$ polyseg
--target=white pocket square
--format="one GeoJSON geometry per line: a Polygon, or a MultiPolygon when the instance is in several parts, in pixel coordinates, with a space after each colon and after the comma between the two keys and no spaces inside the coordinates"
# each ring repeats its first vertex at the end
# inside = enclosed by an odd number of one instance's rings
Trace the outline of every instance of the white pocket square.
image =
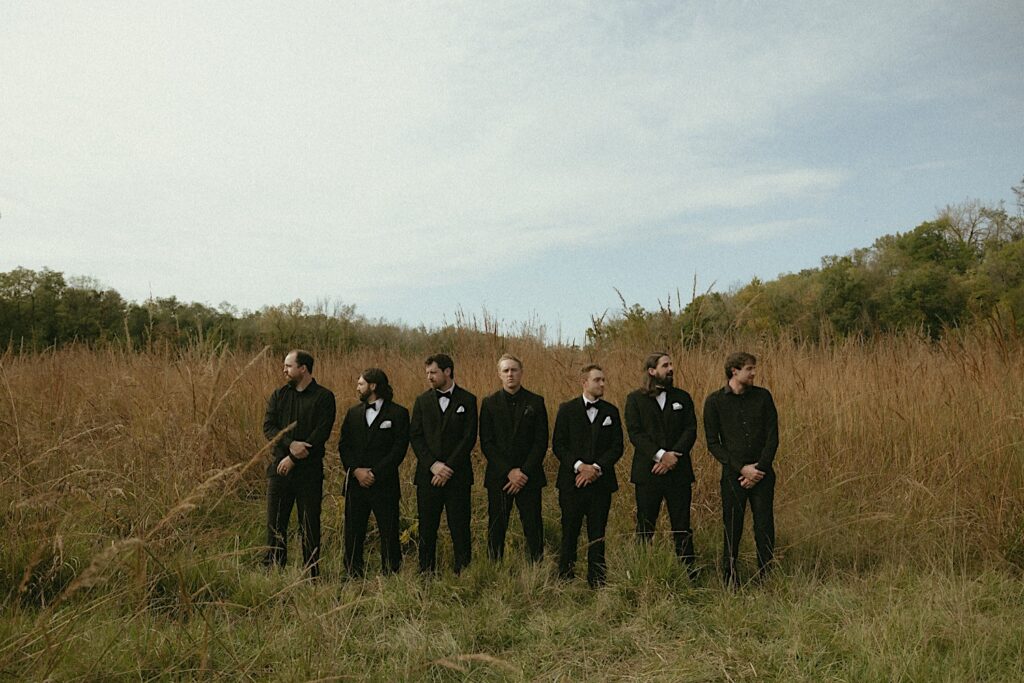
{"type": "Polygon", "coordinates": [[[606,417],[602,423],[602,426],[610,426],[612,423],[612,419],[610,416],[606,416],[606,417]]]}
{"type": "Polygon", "coordinates": [[[392,427],[392,422],[389,420],[384,420],[386,421],[382,422],[379,428],[382,429],[388,429],[392,427]]]}
{"type": "Polygon", "coordinates": [[[672,409],[675,411],[682,410],[683,406],[679,403],[675,401],[672,405],[672,409]]]}
{"type": "Polygon", "coordinates": [[[463,406],[459,406],[456,411],[456,413],[464,413],[465,411],[465,407],[463,406]]]}

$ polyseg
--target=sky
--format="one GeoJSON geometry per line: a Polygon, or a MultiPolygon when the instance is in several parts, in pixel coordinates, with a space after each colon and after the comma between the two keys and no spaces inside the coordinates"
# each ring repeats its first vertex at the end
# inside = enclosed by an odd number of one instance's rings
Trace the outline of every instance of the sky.
{"type": "Polygon", "coordinates": [[[545,326],[549,339],[582,342],[592,316],[616,313],[623,299],[650,308],[709,290],[719,291],[820,265],[820,257],[870,245],[878,236],[912,229],[946,205],[972,199],[1013,204],[1011,188],[1024,178],[1024,2],[1001,2],[414,2],[0,2],[0,272],[21,266],[92,277],[131,300],[162,297],[249,309],[295,301],[352,304],[364,316],[431,327],[484,312],[513,330],[522,323],[545,326]]]}

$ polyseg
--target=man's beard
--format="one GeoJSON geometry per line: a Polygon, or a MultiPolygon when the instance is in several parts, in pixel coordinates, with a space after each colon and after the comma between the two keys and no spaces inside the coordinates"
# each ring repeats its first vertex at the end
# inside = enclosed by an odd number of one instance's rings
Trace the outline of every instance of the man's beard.
{"type": "Polygon", "coordinates": [[[372,392],[369,389],[365,392],[357,392],[358,398],[360,402],[366,403],[368,399],[372,392]]]}
{"type": "Polygon", "coordinates": [[[657,380],[657,386],[663,389],[671,388],[674,384],[674,376],[672,372],[669,372],[666,376],[657,380]]]}
{"type": "Polygon", "coordinates": [[[292,387],[295,388],[299,382],[299,378],[289,376],[286,381],[287,384],[292,387]]]}

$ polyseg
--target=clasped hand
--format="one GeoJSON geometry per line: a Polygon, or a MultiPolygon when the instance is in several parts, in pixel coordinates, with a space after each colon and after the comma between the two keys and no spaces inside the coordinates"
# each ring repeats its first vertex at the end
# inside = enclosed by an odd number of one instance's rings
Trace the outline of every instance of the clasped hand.
{"type": "Polygon", "coordinates": [[[673,470],[677,465],[680,457],[679,453],[672,451],[665,451],[660,461],[654,464],[651,471],[657,475],[663,475],[673,470]]]}
{"type": "Polygon", "coordinates": [[[375,477],[371,468],[355,468],[353,473],[360,486],[364,488],[370,488],[375,482],[375,477]]]}
{"type": "Polygon", "coordinates": [[[431,484],[436,487],[440,487],[445,486],[450,479],[454,475],[454,470],[441,461],[437,461],[431,466],[430,470],[433,476],[432,477],[431,484]]]}
{"type": "Polygon", "coordinates": [[[579,466],[575,481],[576,488],[582,488],[595,482],[600,475],[598,468],[594,465],[584,463],[579,466]]]}
{"type": "Polygon", "coordinates": [[[748,489],[753,488],[764,477],[765,473],[752,464],[742,466],[740,473],[741,475],[738,480],[741,486],[742,487],[748,489]]]}
{"type": "Polygon", "coordinates": [[[503,491],[513,495],[518,493],[524,488],[528,481],[528,476],[519,468],[513,468],[508,475],[508,481],[503,487],[503,491]]]}

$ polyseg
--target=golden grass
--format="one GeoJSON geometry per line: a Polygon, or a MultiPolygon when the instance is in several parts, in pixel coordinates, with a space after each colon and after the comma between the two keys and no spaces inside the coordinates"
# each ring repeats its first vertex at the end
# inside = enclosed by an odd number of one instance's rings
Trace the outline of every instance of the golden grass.
{"type": "MultiPolygon", "coordinates": [[[[243,354],[198,347],[178,352],[69,348],[32,355],[6,354],[0,363],[0,499],[4,512],[0,574],[9,636],[0,641],[0,668],[38,674],[60,669],[66,638],[94,613],[121,609],[126,630],[157,608],[191,613],[201,605],[232,613],[271,608],[286,599],[302,576],[286,573],[283,585],[265,586],[256,561],[262,536],[265,441],[260,433],[265,398],[280,381],[280,354],[243,354]]],[[[979,336],[935,345],[908,336],[811,348],[780,341],[745,347],[760,358],[759,383],[771,389],[779,409],[781,430],[776,506],[782,574],[820,580],[871,574],[877,566],[903,567],[920,576],[1018,571],[1024,564],[1024,401],[1019,343],[979,336]]],[[[606,398],[620,406],[640,379],[640,365],[649,348],[569,349],[491,337],[453,338],[457,381],[481,397],[497,388],[495,360],[506,349],[525,359],[525,385],[545,396],[552,418],[558,403],[577,394],[577,367],[590,360],[602,363],[611,382],[606,398]]],[[[317,380],[336,392],[340,413],[355,401],[354,383],[362,368],[380,365],[390,374],[398,402],[408,406],[424,388],[422,358],[367,351],[344,355],[314,349],[317,380]]],[[[669,570],[643,557],[632,547],[633,495],[625,483],[613,503],[609,549],[613,587],[641,601],[657,593],[669,570]],[[649,570],[658,577],[654,584],[635,575],[649,570]]],[[[693,510],[701,563],[711,570],[719,552],[718,464],[706,453],[702,431],[693,455],[697,477],[693,510]]],[[[674,350],[678,384],[693,394],[700,416],[704,397],[723,383],[722,360],[731,347],[674,350]]],[[[402,671],[445,670],[460,674],[488,663],[502,671],[511,665],[493,651],[461,652],[455,635],[452,648],[438,650],[424,642],[402,671]]],[[[338,578],[342,523],[335,435],[327,449],[324,520],[325,576],[338,578]]],[[[360,596],[319,603],[320,620],[334,621],[376,599],[371,579],[360,596]]],[[[205,647],[219,649],[222,666],[239,645],[192,633],[196,672],[204,669],[205,647]]],[[[480,487],[474,494],[475,563],[483,562],[485,499],[480,487]]],[[[519,566],[508,581],[543,587],[556,602],[561,588],[519,566]]],[[[544,494],[549,551],[557,528],[557,505],[553,487],[544,494]]],[[[402,523],[414,524],[414,492],[406,483],[402,523]]],[[[264,649],[235,654],[238,665],[252,666],[264,649]]],[[[409,638],[421,643],[414,616],[405,617],[409,638]]],[[[631,448],[620,463],[620,481],[627,482],[631,448]]],[[[513,609],[504,604],[486,604],[484,612],[513,609]]],[[[430,600],[430,594],[408,586],[418,600],[430,600]]],[[[185,671],[172,661],[156,671],[185,671]]],[[[403,466],[411,479],[412,453],[403,466]]]]}

